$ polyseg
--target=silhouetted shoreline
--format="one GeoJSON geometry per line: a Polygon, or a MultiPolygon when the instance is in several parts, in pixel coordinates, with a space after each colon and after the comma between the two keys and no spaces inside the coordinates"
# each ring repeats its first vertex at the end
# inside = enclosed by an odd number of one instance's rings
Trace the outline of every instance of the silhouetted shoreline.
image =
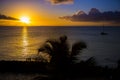
{"type": "Polygon", "coordinates": [[[20,73],[18,72],[23,73],[32,73],[36,72],[39,73],[37,72],[42,73],[46,71],[46,68],[45,70],[46,63],[31,61],[0,61],[0,72],[11,72],[20,73]]]}
{"type": "Polygon", "coordinates": [[[114,68],[105,67],[97,66],[91,66],[83,62],[76,64],[70,65],[70,66],[66,71],[60,72],[52,71],[54,70],[50,69],[49,63],[38,62],[32,61],[0,61],[0,73],[9,73],[7,72],[12,73],[19,73],[24,74],[22,73],[31,74],[31,73],[34,74],[36,73],[48,75],[51,79],[51,76],[53,79],[53,76],[58,76],[55,74],[61,75],[61,74],[71,79],[78,78],[88,78],[86,77],[90,78],[88,77],[92,78],[96,78],[98,77],[100,78],[104,78],[108,79],[113,78],[110,80],[118,80],[119,78],[120,71],[120,67],[114,68]]]}

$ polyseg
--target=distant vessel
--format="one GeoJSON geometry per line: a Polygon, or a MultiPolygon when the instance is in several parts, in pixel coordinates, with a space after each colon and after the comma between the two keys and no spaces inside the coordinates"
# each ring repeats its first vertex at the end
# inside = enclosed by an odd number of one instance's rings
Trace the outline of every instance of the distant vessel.
{"type": "Polygon", "coordinates": [[[103,35],[108,35],[108,33],[106,33],[104,29],[104,25],[103,24],[102,31],[100,34],[103,35]]]}
{"type": "Polygon", "coordinates": [[[101,35],[108,35],[108,33],[102,32],[101,31],[101,35]]]}
{"type": "Polygon", "coordinates": [[[101,35],[108,35],[108,33],[102,32],[101,31],[101,35]]]}

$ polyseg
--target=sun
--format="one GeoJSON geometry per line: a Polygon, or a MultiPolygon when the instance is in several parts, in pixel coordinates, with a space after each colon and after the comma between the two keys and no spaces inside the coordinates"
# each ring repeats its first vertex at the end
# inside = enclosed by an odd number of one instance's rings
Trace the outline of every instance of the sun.
{"type": "Polygon", "coordinates": [[[25,16],[22,16],[20,19],[21,22],[28,24],[30,23],[30,18],[25,16]]]}

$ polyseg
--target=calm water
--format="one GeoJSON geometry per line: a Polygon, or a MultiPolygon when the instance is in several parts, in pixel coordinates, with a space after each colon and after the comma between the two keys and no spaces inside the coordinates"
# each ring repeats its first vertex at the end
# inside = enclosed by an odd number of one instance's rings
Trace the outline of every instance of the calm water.
{"type": "Polygon", "coordinates": [[[101,33],[102,29],[101,27],[0,27],[0,60],[25,60],[26,57],[35,55],[37,52],[37,50],[42,44],[46,39],[53,38],[59,38],[60,35],[67,35],[70,43],[71,44],[77,41],[81,40],[86,42],[88,47],[87,49],[83,51],[83,52],[78,58],[84,59],[88,59],[89,57],[94,56],[99,64],[104,65],[114,65],[117,60],[120,59],[120,27],[106,27],[105,30],[108,34],[103,36],[99,34],[101,33]]]}

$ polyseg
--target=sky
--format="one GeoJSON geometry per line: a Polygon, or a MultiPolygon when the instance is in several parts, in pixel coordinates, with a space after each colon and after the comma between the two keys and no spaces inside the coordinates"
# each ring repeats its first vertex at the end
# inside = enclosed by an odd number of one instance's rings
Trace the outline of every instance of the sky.
{"type": "MultiPolygon", "coordinates": [[[[30,19],[30,24],[28,24],[26,25],[33,26],[100,26],[104,24],[104,25],[109,26],[120,26],[120,20],[117,18],[113,19],[113,17],[111,18],[111,16],[116,15],[115,12],[116,11],[120,11],[120,0],[0,0],[0,15],[4,15],[7,16],[7,18],[1,17],[0,18],[0,25],[3,26],[19,26],[24,25],[21,21],[16,19],[20,19],[23,16],[29,17],[30,19]],[[111,20],[106,19],[106,21],[104,21],[101,19],[100,21],[90,20],[92,18],[89,18],[89,20],[81,20],[79,19],[76,21],[77,20],[73,19],[73,15],[76,14],[78,18],[78,17],[81,18],[81,16],[77,15],[78,12],[83,11],[88,15],[90,11],[93,7],[94,8],[100,11],[102,14],[102,16],[104,12],[107,12],[112,11],[113,13],[113,15],[109,16],[109,18],[114,20],[109,21],[111,20]],[[12,18],[13,19],[9,19],[8,20],[8,16],[12,18]],[[70,17],[66,19],[67,16],[69,16],[70,17]]],[[[116,17],[120,17],[120,13],[118,16],[118,13],[116,17]]]]}

